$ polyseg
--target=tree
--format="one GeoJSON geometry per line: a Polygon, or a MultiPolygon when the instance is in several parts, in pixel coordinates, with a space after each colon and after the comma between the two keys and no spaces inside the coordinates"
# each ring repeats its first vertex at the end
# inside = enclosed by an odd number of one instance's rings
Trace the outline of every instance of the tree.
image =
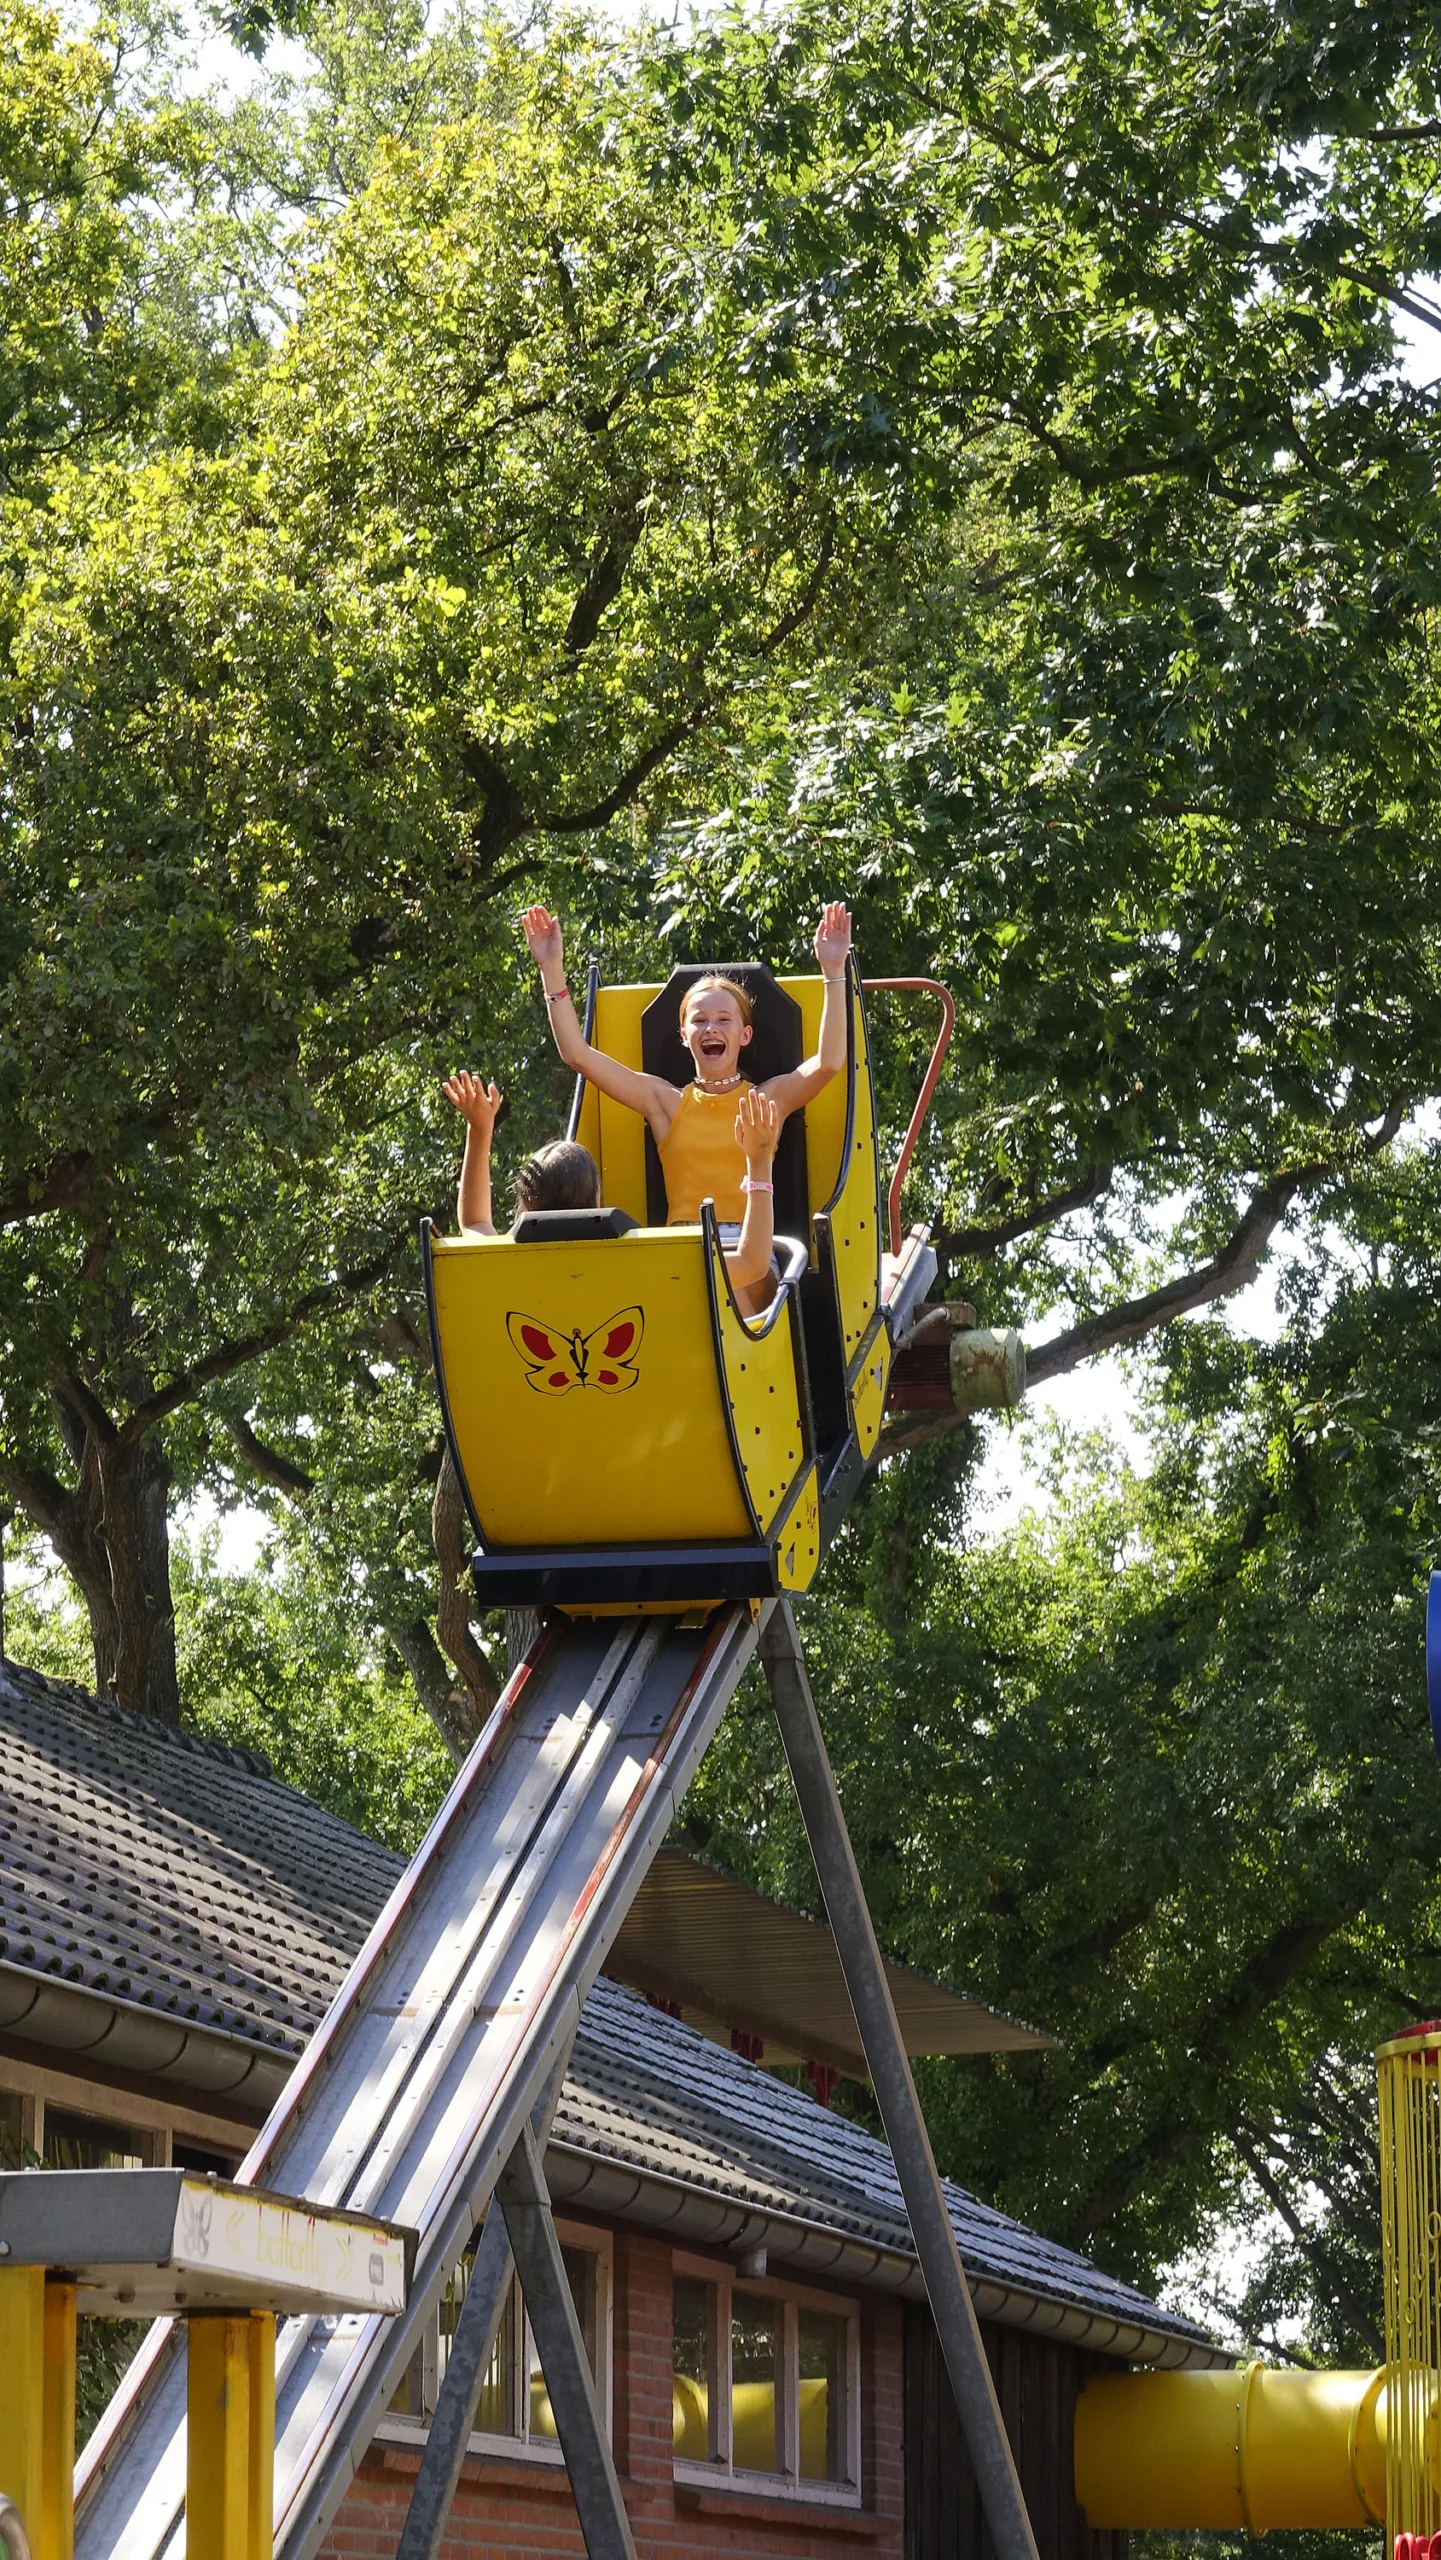
{"type": "MultiPolygon", "coordinates": [[[[1441,1782],[1427,1722],[1421,1634],[1426,1571],[1441,1538],[1436,1468],[1438,1172],[1418,1147],[1341,1200],[1330,1252],[1297,1263],[1282,1338],[1252,1345],[1211,1320],[1175,1327],[1153,1354],[1156,1465],[1139,1479],[1102,1446],[1058,1450],[1052,1510],[991,1541],[967,1522],[965,1443],[942,1440],[888,1469],[850,1521],[804,1622],[839,1783],[884,1944],[1060,2037],[1058,2054],[923,2065],[922,2095],[943,2162],[998,2203],[1140,2282],[1211,2239],[1220,2218],[1281,2219],[1250,2280],[1221,2306],[1246,2339],[1305,2360],[1376,2361],[1380,2298],[1373,2048],[1402,2024],[1434,2013],[1441,1916],[1435,1861],[1441,1782]]],[[[815,1890],[771,1725],[759,1699],[722,1730],[686,1808],[692,1836],[722,1863],[812,1907],[815,1890]]]]}
{"type": "MultiPolygon", "coordinates": [[[[14,920],[0,1048],[0,1282],[8,1323],[0,1484],[54,1543],[90,1609],[99,1680],[129,1703],[177,1712],[165,1535],[172,1491],[205,1476],[208,1409],[250,1458],[259,1446],[227,1385],[331,1317],[379,1339],[409,1271],[416,1210],[440,1205],[419,1099],[463,1028],[505,1020],[508,905],[528,864],[558,862],[643,801],[675,754],[782,696],[796,668],[874,626],[898,537],[883,495],[896,458],[878,430],[867,466],[794,451],[788,429],[807,386],[756,381],[707,223],[666,167],[669,121],[619,53],[574,35],[532,50],[496,35],[474,115],[382,156],[373,182],[296,267],[300,313],[222,448],[58,475],[32,521],[10,652],[7,883],[14,920]]],[[[485,1702],[485,1658],[460,1644],[474,1710],[485,1702]]],[[[268,1472],[306,1471],[283,1447],[268,1472]]]]}
{"type": "Polygon", "coordinates": [[[774,946],[820,883],[842,878],[860,909],[862,953],[879,972],[934,967],[962,1007],[953,1068],[915,1190],[938,1221],[960,1287],[998,1319],[1062,1322],[1031,1365],[1037,1381],[1245,1285],[1279,1226],[1348,1166],[1360,1174],[1437,1082],[1435,689],[1432,668],[1436,403],[1396,371],[1392,319],[1441,324],[1417,277],[1434,265],[1435,32],[1402,10],[1339,26],[1326,11],[925,8],[868,10],[842,31],[821,0],[740,38],[719,29],[674,64],[674,99],[698,183],[740,189],[754,135],[772,174],[749,278],[755,365],[785,368],[839,345],[869,347],[913,475],[945,485],[955,514],[949,577],[914,599],[890,666],[838,698],[811,686],[793,723],[734,756],[731,792],[677,816],[658,864],[658,894],[688,945],[743,928],[774,946]],[[781,270],[805,260],[811,289],[786,292],[781,270]]]}

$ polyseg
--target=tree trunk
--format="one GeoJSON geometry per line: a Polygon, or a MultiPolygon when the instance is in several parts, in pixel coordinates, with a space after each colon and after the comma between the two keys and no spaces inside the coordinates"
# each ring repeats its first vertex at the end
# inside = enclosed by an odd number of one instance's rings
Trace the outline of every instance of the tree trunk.
{"type": "Polygon", "coordinates": [[[447,1450],[442,1460],[433,1502],[432,1531],[439,1569],[439,1594],[436,1615],[436,1636],[458,1675],[460,1685],[450,1688],[442,1715],[422,1687],[420,1694],[458,1760],[478,1735],[499,1693],[499,1683],[471,1625],[469,1548],[460,1487],[447,1450]]]}
{"type": "Polygon", "coordinates": [[[64,1436],[79,1468],[74,1492],[55,1487],[39,1500],[20,1494],[81,1591],[89,1614],[98,1691],[126,1707],[174,1724],[180,1721],[168,1532],[169,1466],[157,1431],[127,1442],[119,1433],[80,1421],[72,1405],[62,1405],[64,1436]]]}

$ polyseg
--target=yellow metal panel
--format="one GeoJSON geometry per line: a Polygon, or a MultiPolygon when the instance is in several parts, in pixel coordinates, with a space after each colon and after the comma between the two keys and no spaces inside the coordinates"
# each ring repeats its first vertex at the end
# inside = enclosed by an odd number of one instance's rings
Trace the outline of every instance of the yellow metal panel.
{"type": "Polygon", "coordinates": [[[276,2322],[274,2313],[256,2312],[249,2317],[249,2538],[246,2560],[273,2560],[274,2463],[275,2455],[275,2356],[276,2322]]]}
{"type": "Polygon", "coordinates": [[[812,1464],[774,1538],[781,1587],[790,1592],[807,1590],[818,1568],[820,1557],[820,1519],[817,1469],[812,1464]]]}
{"type": "Polygon", "coordinates": [[[73,2478],[75,2455],[76,2369],[76,2286],[52,2278],[45,2286],[43,2315],[44,2343],[42,2506],[38,2547],[31,2538],[37,2560],[73,2560],[74,2538],[73,2478]]]}
{"type": "Polygon", "coordinates": [[[677,1542],[745,1537],[751,1528],[736,1478],[712,1348],[702,1240],[698,1229],[673,1229],[576,1244],[436,1240],[433,1276],[446,1391],[457,1447],[489,1547],[677,1542]],[[603,1349],[622,1318],[638,1329],[629,1358],[607,1363],[603,1349]],[[550,1339],[556,1359],[531,1358],[528,1349],[550,1339]]]}
{"type": "MultiPolygon", "coordinates": [[[[605,1095],[596,1097],[603,1202],[608,1206],[621,1207],[645,1226],[648,1217],[645,1160],[646,1123],[639,1113],[605,1095]]],[[[599,989],[592,1041],[607,1054],[636,1069],[641,1069],[641,1018],[645,1008],[660,991],[658,985],[599,989]]],[[[582,1133],[582,1138],[596,1153],[596,1142],[582,1133]]]]}
{"type": "Polygon", "coordinates": [[[249,2489],[251,2446],[250,2428],[251,2314],[199,2314],[188,2319],[186,2560],[252,2560],[249,2489]]]}
{"type": "Polygon", "coordinates": [[[33,2547],[39,2544],[42,2508],[44,2416],[45,2271],[40,2267],[0,2268],[0,2371],[9,2377],[0,2398],[0,2491],[12,2500],[20,2512],[33,2547]]]}
{"type": "MultiPolygon", "coordinates": [[[[841,1185],[831,1216],[845,1363],[850,1373],[869,1332],[879,1303],[881,1233],[874,1092],[863,1010],[855,1003],[853,1029],[856,1063],[855,1107],[849,1152],[843,1167],[848,1082],[845,1073],[835,1077],[806,1111],[808,1181],[812,1213],[823,1210],[841,1185]]],[[[823,983],[819,978],[781,981],[801,1005],[807,1050],[813,1051],[819,1038],[823,983]]]]}
{"type": "Polygon", "coordinates": [[[737,1452],[760,1535],[769,1541],[807,1454],[804,1421],[800,1405],[789,1305],[784,1306],[765,1332],[756,1332],[737,1312],[729,1290],[719,1242],[714,1247],[714,1282],[719,1315],[720,1346],[737,1452]]]}
{"type": "Polygon", "coordinates": [[[883,1414],[892,1355],[890,1340],[883,1325],[877,1325],[854,1377],[851,1390],[853,1416],[859,1449],[864,1458],[869,1458],[879,1434],[883,1414]]]}

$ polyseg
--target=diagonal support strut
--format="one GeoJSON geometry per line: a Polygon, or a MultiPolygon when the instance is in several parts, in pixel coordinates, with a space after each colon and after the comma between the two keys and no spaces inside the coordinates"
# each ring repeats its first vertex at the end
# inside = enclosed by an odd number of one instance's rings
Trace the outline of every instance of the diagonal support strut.
{"type": "Polygon", "coordinates": [[[505,2220],[589,2560],[638,2560],[554,2223],[539,2149],[528,2123],[500,2178],[496,2192],[505,2220]]]}
{"type": "Polygon", "coordinates": [[[1037,2560],[1036,2545],[897,2020],[810,1686],[791,1606],[784,1598],[771,1605],[761,1622],[760,1653],[823,1897],[911,2226],[912,2235],[997,2560],[1037,2560]]]}
{"type": "Polygon", "coordinates": [[[513,2269],[518,2272],[589,2560],[636,2560],[636,2554],[555,2229],[543,2167],[543,2148],[561,2095],[569,2051],[560,2059],[496,2186],[494,2206],[483,2227],[397,2553],[397,2560],[437,2560],[463,2463],[481,2382],[498,2332],[513,2269]]]}
{"type": "MultiPolygon", "coordinates": [[[[461,2473],[481,2386],[502,2320],[514,2264],[504,2212],[492,2210],[483,2224],[397,2551],[395,2560],[437,2560],[461,2473]]],[[[571,2048],[569,2041],[551,2072],[529,2122],[542,2153],[561,2097],[571,2048]]]]}

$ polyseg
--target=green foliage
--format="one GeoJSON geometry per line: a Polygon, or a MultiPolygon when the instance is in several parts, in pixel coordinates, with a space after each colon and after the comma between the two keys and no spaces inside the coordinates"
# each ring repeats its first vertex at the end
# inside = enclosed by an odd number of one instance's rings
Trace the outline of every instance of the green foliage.
{"type": "MultiPolygon", "coordinates": [[[[1275,2186],[1306,2210],[1233,2314],[1253,2334],[1298,2324],[1305,2352],[1359,2352],[1375,2287],[1367,2162],[1352,2141],[1368,2042],[1424,1992],[1440,1918],[1427,1877],[1436,1776],[1418,1714],[1416,1592],[1435,1532],[1426,1383],[1437,1255],[1430,1157],[1383,1166],[1404,1115],[1441,1086],[1437,945],[1436,400],[1397,372],[1394,324],[1436,325],[1439,44],[1413,9],[1115,8],[1103,0],[801,6],[623,46],[579,20],[535,31],[349,1],[236,15],[245,42],[298,26],[313,69],[235,108],[172,101],[173,39],[157,21],[78,44],[22,8],[0,49],[0,163],[18,218],[1,250],[0,1485],[83,1591],[100,1675],[129,1701],[189,1711],[397,1843],[413,1840],[445,1772],[398,1686],[397,1655],[449,1733],[429,1514],[440,1462],[411,1243],[418,1214],[445,1215],[456,1146],[436,1080],[463,1056],[507,1084],[514,1152],[554,1127],[566,1100],[513,931],[525,887],[631,974],[723,945],[793,959],[820,896],[849,892],[870,970],[938,972],[958,996],[958,1042],[912,1189],[986,1318],[1073,1324],[1068,1359],[1154,1327],[1244,1274],[1290,1210],[1300,1258],[1291,1330],[1269,1350],[1192,1326],[1161,1361],[1161,1459],[1145,1484],[1091,1451],[1062,1456],[1052,1514],[988,1547],[967,1510],[974,1435],[914,1452],[873,1483],[805,1618],[882,1935],[1062,2034],[1062,2055],[931,2070],[926,2089],[948,2158],[972,2183],[1142,2275],[1275,2186]],[[290,1525],[251,1576],[165,1553],[169,1506],[245,1488],[290,1525]]],[[[752,1696],[697,1786],[690,1816],[715,1854],[802,1900],[812,1892],[769,1722],[752,1696]]],[[[887,1127],[903,1123],[924,1041],[902,1003],[878,1007],[887,1127]]],[[[81,1672],[77,1618],[11,1596],[12,1649],[81,1672]]],[[[450,1633],[475,1691],[500,1660],[450,1633]]]]}
{"type": "MultiPolygon", "coordinates": [[[[1441,1536],[1435,1468],[1438,1177],[1420,1151],[1371,1183],[1327,1269],[1302,1266],[1290,1330],[1274,1347],[1249,1345],[1208,1324],[1168,1337],[1154,1473],[1137,1481],[1102,1449],[1061,1451],[1054,1507],[994,1543],[957,1545],[942,1458],[931,1449],[893,1468],[854,1519],[805,1624],[819,1698],[882,1939],[915,1962],[1045,2026],[1064,2041],[1055,2056],[923,2066],[920,2083],[946,2165],[1010,2208],[1142,2280],[1211,2234],[1220,2215],[1274,2207],[1291,2220],[1246,2291],[1220,2306],[1237,2329],[1287,2352],[1369,2363],[1380,2350],[1371,2048],[1405,2019],[1435,2007],[1441,1784],[1426,1719],[1420,1658],[1425,1570],[1441,1536]]],[[[691,1827],[715,1854],[798,1900],[814,1895],[765,1716],[729,1724],[691,1795],[691,1827]]]]}
{"type": "Polygon", "coordinates": [[[205,1546],[177,1557],[178,1651],[188,1722],[205,1736],[261,1752],[276,1774],[361,1830],[408,1854],[414,1850],[454,1775],[453,1762],[355,1590],[317,1573],[312,1557],[300,1542],[266,1548],[249,1574],[218,1574],[205,1546]]]}

